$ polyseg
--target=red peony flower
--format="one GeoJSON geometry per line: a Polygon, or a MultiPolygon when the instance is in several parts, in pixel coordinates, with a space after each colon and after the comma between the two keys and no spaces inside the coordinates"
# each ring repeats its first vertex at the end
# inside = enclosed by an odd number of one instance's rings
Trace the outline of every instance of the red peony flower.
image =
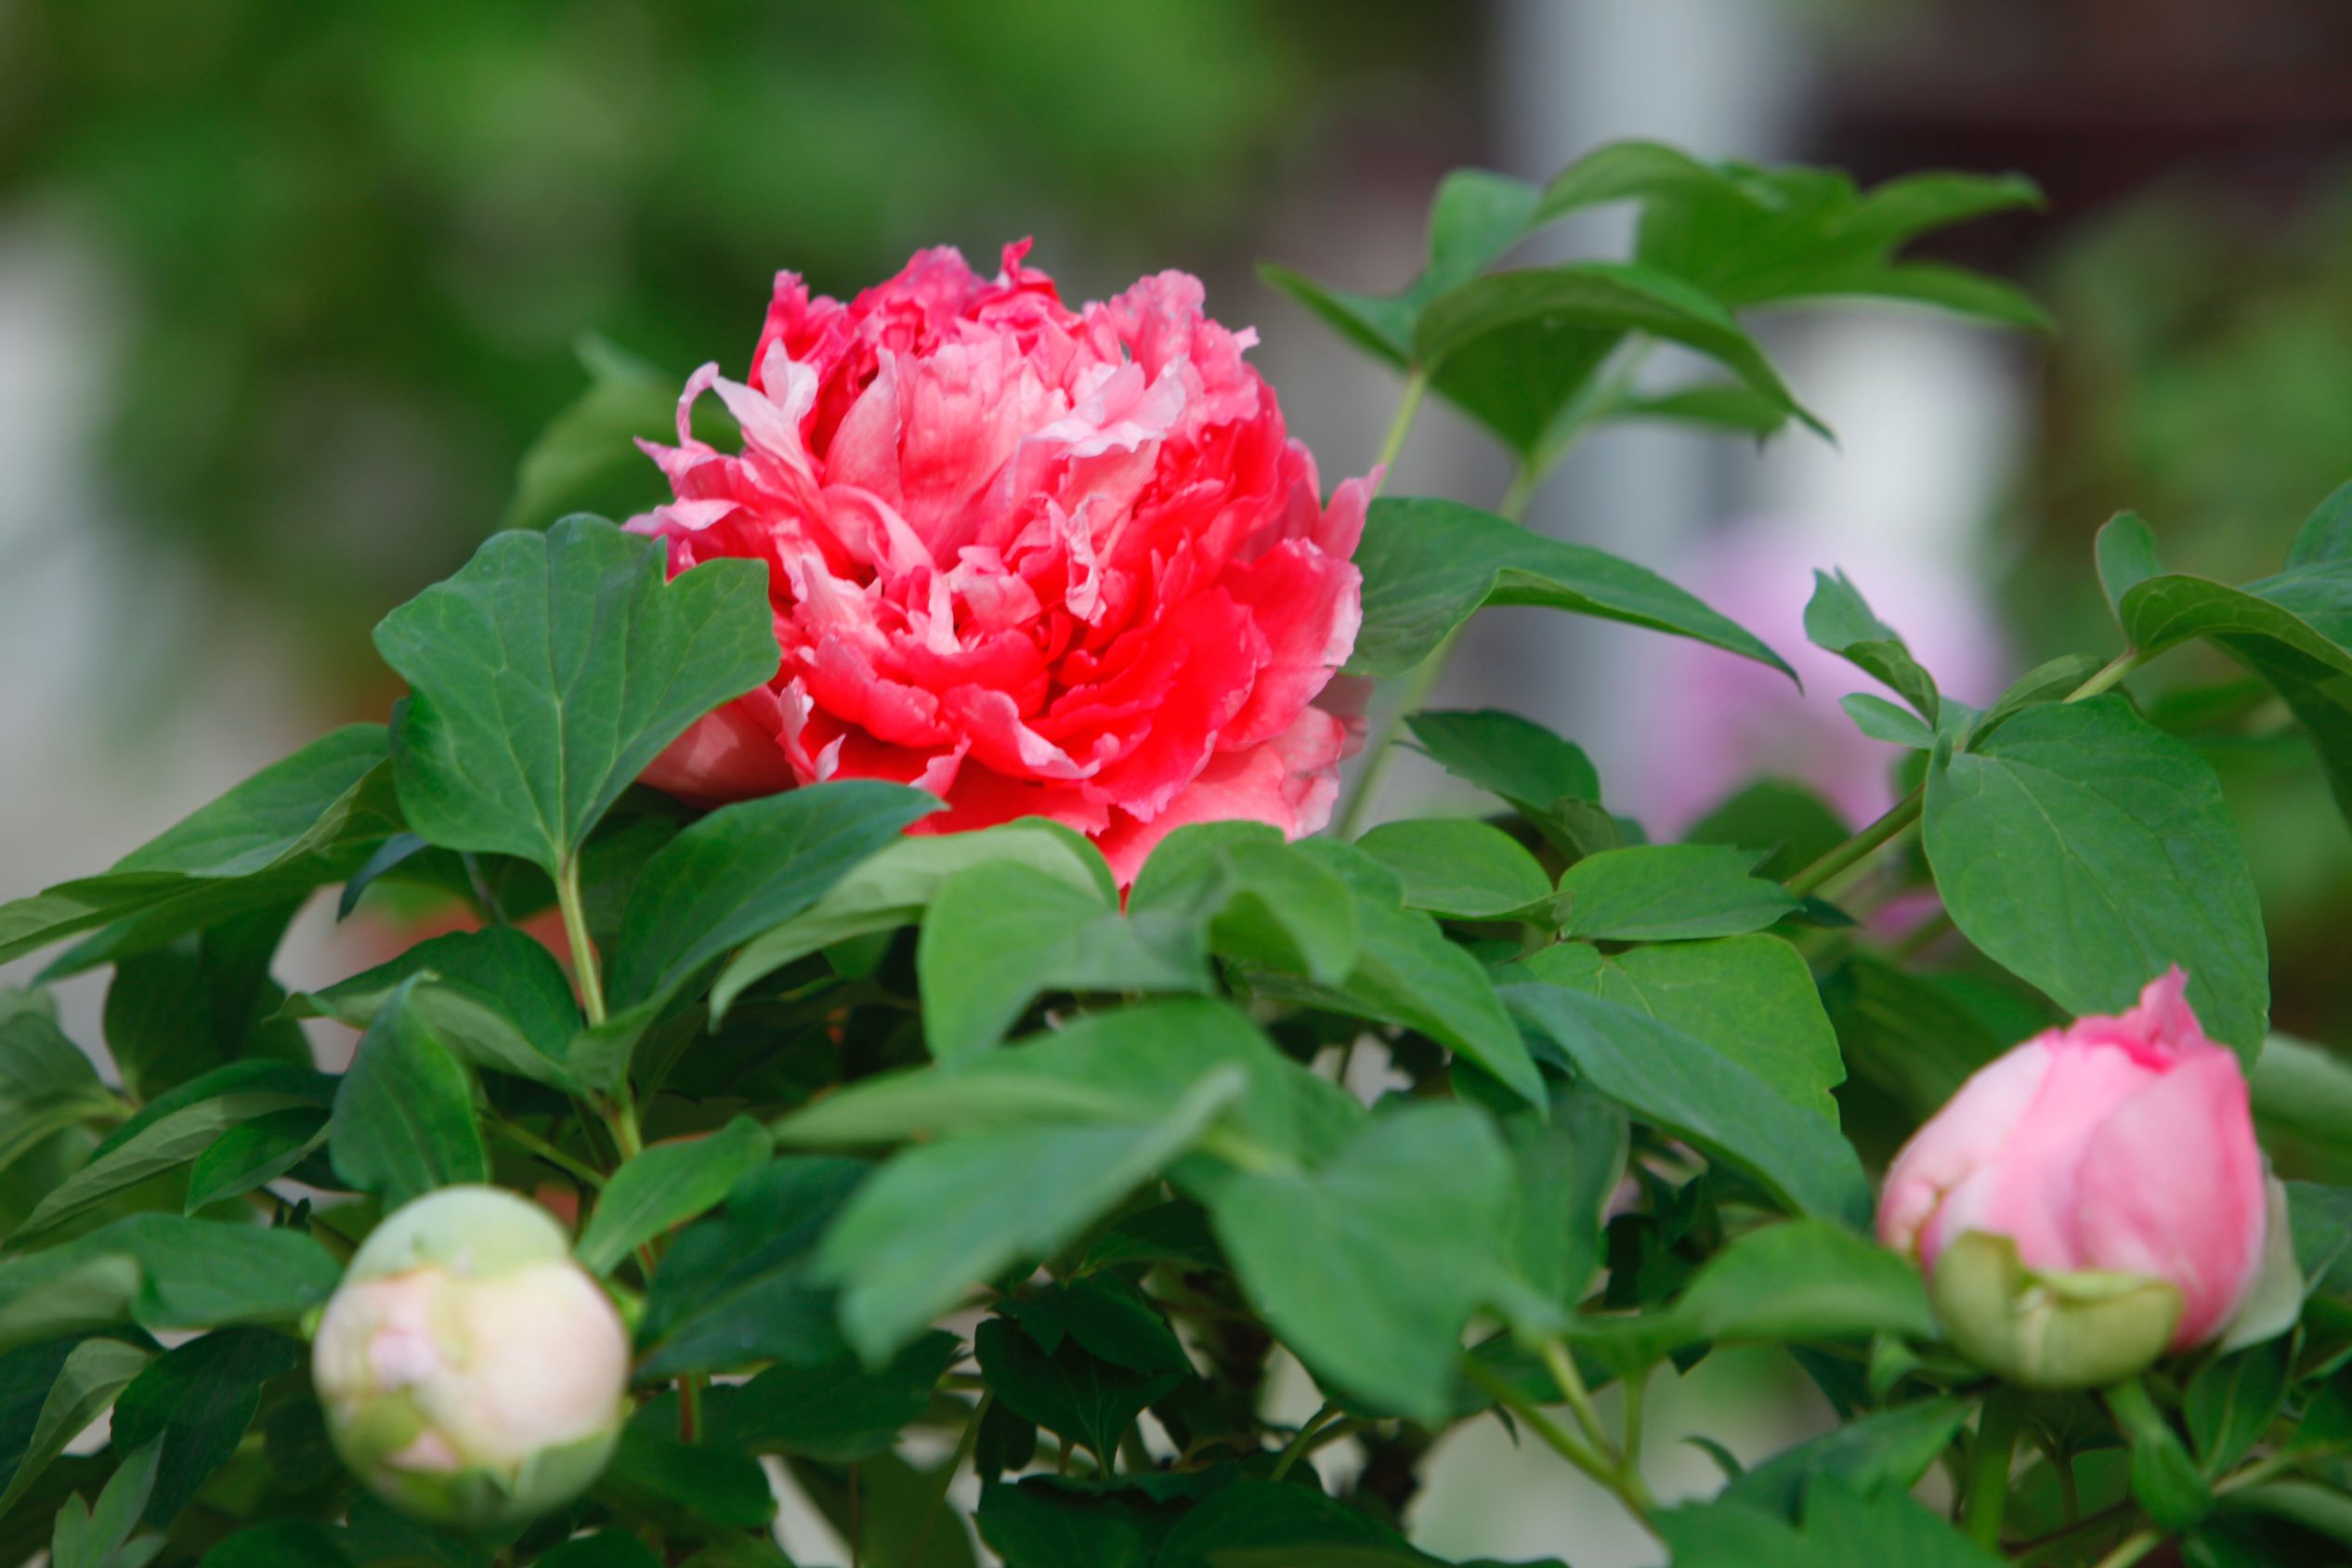
{"type": "Polygon", "coordinates": [[[673,573],[722,555],[765,560],[783,664],[773,682],[707,716],[656,760],[645,781],[699,804],[720,804],[841,777],[914,783],[948,803],[915,831],[958,831],[1034,814],[1064,822],[1097,842],[1124,884],[1164,834],[1187,822],[1246,817],[1304,835],[1327,820],[1349,726],[1313,702],[1351,652],[1361,615],[1355,549],[1371,485],[1350,479],[1323,505],[1313,457],[1287,434],[1274,392],[1241,356],[1256,340],[1205,317],[1200,281],[1178,271],[1145,278],[1114,300],[1067,308],[1046,274],[1023,265],[1026,242],[1008,247],[996,279],[977,277],[952,248],[919,253],[899,276],[841,305],[781,273],[746,386],[698,370],[680,401],[678,447],[648,446],[677,498],[629,526],[667,539],[673,573]],[[690,405],[713,386],[742,429],[742,454],[721,454],[690,435],[690,405]]]}

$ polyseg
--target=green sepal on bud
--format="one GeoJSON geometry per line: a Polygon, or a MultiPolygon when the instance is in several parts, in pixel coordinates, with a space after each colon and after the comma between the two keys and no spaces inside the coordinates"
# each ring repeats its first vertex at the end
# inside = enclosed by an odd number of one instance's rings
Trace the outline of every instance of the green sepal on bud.
{"type": "Polygon", "coordinates": [[[2039,1274],[2024,1267],[2012,1238],[1984,1232],[1967,1232],[1946,1247],[1929,1274],[1928,1289],[1935,1313],[1953,1346],[1973,1363],[2019,1386],[2050,1392],[2110,1385],[2137,1373],[2164,1352],[2182,1311],[2181,1292],[2169,1283],[2143,1275],[2100,1271],[2039,1274]]]}
{"type": "Polygon", "coordinates": [[[592,1485],[610,1457],[621,1430],[629,1363],[629,1335],[608,1295],[571,1258],[568,1235],[542,1209],[515,1195],[489,1187],[452,1187],[432,1193],[388,1216],[363,1244],[320,1317],[314,1342],[313,1371],[333,1445],[348,1468],[382,1498],[415,1517],[462,1529],[490,1530],[520,1524],[566,1503],[592,1485]]]}

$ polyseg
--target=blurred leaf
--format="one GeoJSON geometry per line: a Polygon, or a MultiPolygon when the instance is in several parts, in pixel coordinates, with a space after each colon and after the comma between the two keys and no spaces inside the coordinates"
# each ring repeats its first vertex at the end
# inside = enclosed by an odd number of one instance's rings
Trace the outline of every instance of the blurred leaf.
{"type": "Polygon", "coordinates": [[[1876,618],[1858,590],[1841,570],[1834,574],[1815,571],[1815,588],[1803,616],[1808,638],[1821,647],[1836,654],[1897,692],[1931,727],[1940,720],[1940,700],[1932,676],[1914,660],[1899,633],[1876,618]]]}
{"type": "Polygon", "coordinates": [[[0,962],[97,926],[124,920],[130,940],[77,962],[78,969],[150,947],[242,913],[285,904],[357,869],[377,844],[401,826],[391,792],[383,725],[359,725],[339,728],[254,777],[126,856],[106,874],[58,884],[36,895],[0,906],[0,962]]]}
{"type": "Polygon", "coordinates": [[[152,1529],[168,1529],[215,1470],[230,1460],[258,1411],[263,1381],[293,1369],[299,1359],[297,1343],[281,1335],[260,1328],[225,1328],[203,1335],[155,1358],[122,1392],[115,1406],[111,1441],[128,1449],[159,1443],[162,1451],[142,1520],[152,1529]]]}
{"type": "Polygon", "coordinates": [[[1849,825],[1812,791],[1786,780],[1765,779],[1739,791],[1685,832],[1686,843],[1732,845],[1763,856],[1752,869],[1754,875],[1778,881],[1795,874],[1843,842],[1849,835],[1849,825]]]}
{"type": "Polygon", "coordinates": [[[707,1397],[710,1441],[753,1453],[781,1453],[836,1462],[856,1460],[890,1450],[901,1431],[927,1410],[939,1381],[963,1352],[954,1335],[936,1331],[919,1337],[881,1367],[870,1372],[846,1358],[814,1366],[777,1364],[738,1388],[713,1388],[707,1397]]]}
{"type": "Polygon", "coordinates": [[[2289,548],[2285,565],[2291,569],[2352,558],[2352,480],[2333,490],[2303,522],[2289,548]]]}
{"type": "Polygon", "coordinates": [[[1846,1078],[1838,1043],[1806,961],[1792,946],[1777,937],[1757,934],[1705,942],[1640,947],[1607,955],[1583,943],[1562,943],[1539,950],[1523,960],[1523,968],[1535,979],[1608,999],[1670,1025],[1745,1066],[1792,1104],[1837,1122],[1837,1106],[1831,1091],[1846,1078]]]}
{"type": "Polygon", "coordinates": [[[1423,910],[1445,919],[1500,919],[1548,901],[1553,886],[1532,854],[1507,834],[1485,823],[1465,818],[1385,822],[1358,838],[1356,847],[1397,874],[1404,883],[1405,908],[1423,910]]]}
{"type": "Polygon", "coordinates": [[[810,908],[745,943],[718,976],[711,994],[713,1015],[722,1017],[746,987],[797,959],[850,938],[918,923],[942,884],[967,867],[993,861],[1013,861],[1108,900],[1118,893],[1100,853],[1086,839],[1061,825],[1032,817],[975,831],[895,840],[855,867],[810,908]]]}
{"type": "Polygon", "coordinates": [[[99,1492],[96,1505],[85,1506],[77,1493],[57,1515],[50,1557],[52,1568],[107,1568],[130,1537],[145,1510],[157,1476],[161,1444],[152,1443],[128,1453],[99,1492]]]}
{"type": "Polygon", "coordinates": [[[490,1170],[474,1103],[474,1085],[463,1064],[408,1003],[413,977],[379,1008],[335,1093],[328,1149],[335,1170],[354,1189],[381,1198],[388,1211],[441,1186],[486,1182],[490,1170]]]}
{"type": "Polygon", "coordinates": [[[1658,942],[1701,939],[1757,932],[1777,922],[1798,906],[1784,887],[1752,874],[1755,856],[1746,851],[1712,844],[1633,845],[1588,855],[1567,869],[1558,883],[1560,929],[1565,936],[1658,942]]]}
{"type": "Polygon", "coordinates": [[[1862,1494],[1908,1494],[1952,1444],[1970,1412],[1968,1401],[1942,1396],[1852,1419],[1821,1436],[1786,1450],[1744,1473],[1735,1474],[1720,1495],[1721,1500],[1796,1517],[1801,1498],[1817,1476],[1834,1476],[1862,1494]]]}
{"type": "Polygon", "coordinates": [[[712,562],[667,581],[662,542],[630,535],[602,519],[575,516],[539,533],[503,532],[486,542],[464,569],[386,617],[374,634],[380,654],[413,688],[393,725],[394,766],[409,827],[442,848],[518,855],[557,876],[619,793],[698,718],[773,674],[777,660],[762,566],[744,561],[712,562]]]}
{"type": "Polygon", "coordinates": [[[1909,1261],[1845,1229],[1821,1221],[1795,1220],[1764,1226],[1739,1238],[1705,1264],[1671,1313],[1679,1330],[1698,1339],[1817,1340],[1888,1333],[1920,1339],[1939,1337],[1919,1273],[1909,1261]]]}
{"type": "Polygon", "coordinates": [[[1188,1512],[1166,1536],[1156,1568],[1229,1568],[1239,1563],[1253,1568],[1278,1568],[1281,1563],[1307,1568],[1315,1547],[1357,1548],[1408,1553],[1403,1562],[1420,1561],[1393,1530],[1313,1488],[1246,1478],[1210,1496],[1188,1512]]]}
{"type": "Polygon", "coordinates": [[[1015,1483],[993,1483],[983,1487],[975,1519],[983,1537],[1008,1568],[1155,1568],[1161,1542],[1183,1510],[1180,1504],[1159,1502],[1141,1492],[1099,1493],[1064,1484],[1048,1476],[1032,1476],[1015,1483]]]}
{"type": "Polygon", "coordinates": [[[599,1276],[608,1274],[639,1247],[721,1202],[741,1180],[766,1163],[772,1151],[766,1130],[749,1117],[737,1117],[717,1131],[686,1142],[655,1144],[624,1162],[609,1178],[574,1249],[581,1265],[599,1276]]]}
{"type": "Polygon", "coordinates": [[[153,1176],[194,1162],[231,1129],[275,1111],[327,1105],[334,1092],[334,1080],[314,1071],[280,1063],[252,1062],[229,1064],[155,1099],[98,1145],[87,1164],[47,1193],[9,1239],[20,1248],[55,1230],[153,1176]]]}
{"type": "Polygon", "coordinates": [[[620,1528],[608,1528],[589,1535],[575,1536],[561,1543],[537,1558],[538,1568],[661,1568],[661,1561],[637,1537],[620,1528]]]}
{"type": "Polygon", "coordinates": [[[892,1355],[935,1316],[951,1309],[972,1284],[990,1279],[1020,1259],[1043,1259],[1066,1245],[1139,1184],[1182,1156],[1209,1123],[1248,1088],[1245,1071],[1228,1065],[1207,1068],[1186,1092],[1152,1119],[974,1132],[902,1152],[859,1190],[824,1240],[817,1258],[820,1274],[841,1285],[843,1330],[869,1365],[892,1355]]]}
{"type": "Polygon", "coordinates": [[[2292,1357],[2289,1341],[2282,1337],[2213,1359],[2189,1380],[2182,1403],[2182,1414],[2205,1475],[2215,1479],[2234,1467],[2265,1434],[2279,1413],[2290,1387],[2292,1357]]]}
{"type": "Polygon", "coordinates": [[[824,1157],[777,1159],[744,1178],[729,1192],[723,1212],[689,1226],[672,1242],[656,1269],[637,1331],[640,1379],[660,1379],[692,1371],[725,1371],[764,1361],[809,1368],[844,1359],[847,1351],[834,1326],[834,1294],[817,1280],[812,1260],[817,1240],[872,1168],[863,1161],[824,1157]]]}
{"type": "Polygon", "coordinates": [[[1840,705],[1861,732],[1870,738],[1924,752],[1933,750],[1935,732],[1916,715],[1873,693],[1851,693],[1840,699],[1840,705]]]}
{"type": "Polygon", "coordinates": [[[658,1515],[701,1530],[765,1530],[775,1518],[777,1505],[765,1473],[754,1457],[715,1446],[691,1445],[653,1431],[641,1418],[625,1425],[610,1463],[596,1485],[596,1492],[636,1509],[652,1508],[658,1515]]]}
{"type": "Polygon", "coordinates": [[[150,1351],[114,1339],[92,1338],[69,1344],[61,1341],[24,1346],[0,1355],[0,1453],[11,1465],[0,1501],[0,1516],[5,1516],[66,1447],[113,1404],[117,1394],[150,1363],[150,1351]]]}
{"type": "Polygon", "coordinates": [[[542,529],[574,512],[624,516],[669,499],[659,474],[636,445],[639,438],[667,442],[674,438],[683,376],[669,375],[597,334],[588,333],[574,347],[590,383],[579,398],[550,421],[522,456],[503,529],[542,529]]]}
{"type": "Polygon", "coordinates": [[[1786,673],[1787,667],[1767,646],[1684,592],[1639,566],[1590,547],[1548,539],[1484,511],[1439,499],[1382,497],[1373,502],[1355,559],[1363,576],[1363,621],[1348,671],[1380,677],[1413,669],[1483,605],[1535,605],[1625,622],[1701,641],[1786,673]]]}
{"type": "Polygon", "coordinates": [[[1787,422],[1788,411],[1784,400],[1751,386],[1734,384],[1693,385],[1657,395],[1623,395],[1601,404],[1592,416],[1595,420],[1648,420],[1688,425],[1763,438],[1777,433],[1787,422]]]}
{"type": "Polygon", "coordinates": [[[2121,621],[2124,598],[2136,586],[2163,574],[2153,530],[2136,515],[2127,512],[2117,515],[2099,529],[2095,544],[2097,575],[2109,603],[2121,621]]]}
{"type": "Polygon", "coordinates": [[[1896,1489],[1857,1493],[1833,1473],[1815,1478],[1806,1489],[1801,1530],[1777,1512],[1727,1498],[1709,1504],[1687,1505],[1660,1512],[1654,1519],[1678,1568],[1881,1568],[1888,1563],[1909,1568],[1993,1568],[2005,1560],[1969,1541],[1937,1515],[1896,1489]]]}
{"type": "Polygon", "coordinates": [[[1451,1403],[1455,1363],[1469,1313],[1490,1296],[1502,1273],[1496,1244],[1509,1209],[1510,1161],[1488,1122],[1465,1106],[1412,1106],[1374,1118],[1327,1163],[1313,1171],[1246,1173],[1222,1187],[1209,1200],[1213,1224],[1248,1298],[1280,1339],[1324,1379],[1379,1406],[1426,1423],[1442,1421],[1451,1403]]]}
{"type": "MultiPolygon", "coordinates": [[[[202,1558],[203,1568],[351,1568],[352,1560],[342,1545],[343,1532],[311,1519],[283,1518],[247,1526],[226,1536],[202,1558]]],[[[586,1568],[575,1560],[566,1560],[560,1568],[586,1568]]],[[[555,1553],[541,1561],[555,1562],[555,1553]]]]}
{"type": "Polygon", "coordinates": [[[1620,1104],[1637,1117],[1755,1177],[1792,1211],[1832,1217],[1859,1229],[1867,1223],[1872,1208],[1871,1190],[1852,1148],[1841,1136],[1826,1136],[1818,1117],[1795,1107],[1747,1068],[1679,1029],[1617,1003],[1548,985],[1513,985],[1499,989],[1503,1000],[1525,1024],[1556,1044],[1594,1089],[1620,1104]]]}
{"type": "Polygon", "coordinates": [[[393,960],[321,990],[290,995],[281,1013],[288,1017],[325,1016],[363,1030],[372,1026],[381,1009],[405,987],[406,1005],[423,1024],[466,1060],[491,1070],[512,1073],[568,1092],[579,1092],[580,1084],[564,1061],[582,1020],[568,977],[558,960],[538,940],[511,926],[491,926],[479,931],[453,933],[421,942],[393,960]]]}
{"type": "Polygon", "coordinates": [[[2134,1004],[2144,987],[2175,962],[2189,971],[2189,998],[2208,1030],[2251,1061],[2267,1029],[2267,953],[2261,911],[2233,819],[2211,768],[2188,746],[2151,728],[2118,696],[2024,711],[1971,752],[1939,753],[1926,786],[1925,848],[1948,910],[1960,930],[1981,950],[2073,1013],[2117,1013],[2134,1004]]]}
{"type": "Polygon", "coordinates": [[[1017,1322],[1040,1349],[1050,1355],[1066,1339],[1074,1340],[1091,1355],[1113,1365],[1141,1372],[1189,1375],[1194,1367],[1182,1343],[1152,1300],[1120,1274],[1099,1272],[1000,1300],[997,1310],[1017,1322]]]}
{"type": "Polygon", "coordinates": [[[289,1322],[324,1300],[340,1278],[341,1267],[315,1240],[297,1232],[150,1213],[127,1216],[80,1237],[34,1252],[0,1259],[0,1349],[59,1334],[131,1321],[153,1330],[212,1327],[244,1322],[289,1322]]]}
{"type": "Polygon", "coordinates": [[[1148,909],[1123,914],[1117,902],[1079,889],[1054,876],[1014,862],[987,862],[960,870],[941,886],[924,915],[916,956],[925,1034],[934,1056],[949,1061],[997,1045],[1033,999],[1043,992],[1208,991],[1210,987],[1202,924],[1187,913],[1148,909]]]}

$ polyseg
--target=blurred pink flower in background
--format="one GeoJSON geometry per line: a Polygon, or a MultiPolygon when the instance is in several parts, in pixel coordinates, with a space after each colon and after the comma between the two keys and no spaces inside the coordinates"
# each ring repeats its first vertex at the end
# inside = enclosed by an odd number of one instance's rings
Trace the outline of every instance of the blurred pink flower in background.
{"type": "Polygon", "coordinates": [[[1801,693],[1783,675],[1691,641],[1671,641],[1649,658],[1636,744],[1644,820],[1660,836],[1674,836],[1744,784],[1768,775],[1809,786],[1855,825],[1876,816],[1896,800],[1890,771],[1901,750],[1861,735],[1838,703],[1849,692],[1892,695],[1846,660],[1810,643],[1802,621],[1816,569],[1845,568],[1880,620],[1896,629],[1945,693],[1976,704],[1990,701],[2008,680],[2011,660],[1990,596],[1970,572],[1948,567],[1899,536],[1860,541],[1850,531],[1816,529],[1783,516],[1760,516],[1736,521],[1697,542],[1691,561],[1670,576],[1760,637],[1786,659],[1804,681],[1801,693]]]}
{"type": "Polygon", "coordinates": [[[1974,1075],[1904,1147],[1889,1167],[1876,1220],[1880,1240],[1933,1270],[1945,1248],[1969,1231],[2007,1236],[2026,1268],[2045,1274],[2096,1270],[2149,1276],[2177,1287],[2183,1303],[2171,1342],[2175,1351],[2203,1343],[2224,1329],[2248,1294],[2263,1261],[2267,1222],[2265,1165],[2252,1123],[2247,1085],[2236,1055],[2208,1039],[2184,995],[2188,978],[2177,966],[2147,986],[2137,1005],[2118,1016],[2090,1016],[2028,1039],[1974,1075]]]}
{"type": "Polygon", "coordinates": [[[1369,485],[1344,481],[1325,507],[1312,455],[1289,438],[1273,390],[1241,357],[1256,339],[1205,317],[1199,281],[1177,271],[1149,276],[1112,301],[1065,307],[1048,275],[1022,264],[1026,243],[1008,247],[996,278],[978,277],[952,249],[921,252],[897,277],[842,305],[781,274],[746,385],[705,367],[686,384],[675,448],[651,448],[678,498],[630,526],[668,540],[673,573],[719,555],[765,560],[783,661],[776,680],[704,719],[657,760],[646,781],[699,804],[717,804],[834,777],[883,777],[929,789],[949,806],[915,830],[949,832],[1040,814],[1090,835],[1127,882],[1158,838],[1186,822],[1247,817],[1300,836],[1327,820],[1349,727],[1313,702],[1352,650],[1360,617],[1359,575],[1352,563],[1369,485]],[[690,435],[691,404],[713,387],[743,430],[741,455],[718,452],[690,435]]]}

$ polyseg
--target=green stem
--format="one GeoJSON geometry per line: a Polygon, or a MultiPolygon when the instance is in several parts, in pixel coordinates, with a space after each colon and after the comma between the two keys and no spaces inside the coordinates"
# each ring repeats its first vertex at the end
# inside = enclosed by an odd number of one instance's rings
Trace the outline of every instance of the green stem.
{"type": "Polygon", "coordinates": [[[493,1117],[488,1124],[489,1132],[516,1148],[557,1168],[593,1190],[601,1190],[607,1179],[593,1168],[570,1156],[553,1143],[516,1123],[503,1117],[493,1117]]]}
{"type": "Polygon", "coordinates": [[[1878,818],[1786,880],[1785,887],[1792,895],[1801,897],[1810,894],[1887,844],[1919,819],[1925,801],[1921,790],[1914,790],[1878,818]]]}
{"type": "Polygon", "coordinates": [[[1416,369],[1407,377],[1399,404],[1374,463],[1374,469],[1383,472],[1396,462],[1416,419],[1429,384],[1427,372],[1416,369]]]}
{"type": "Polygon", "coordinates": [[[1531,464],[1519,466],[1497,508],[1498,515],[1514,521],[1522,520],[1544,477],[1544,472],[1531,464]]]}
{"type": "Polygon", "coordinates": [[[1604,1455],[1613,1454],[1614,1445],[1569,1351],[1559,1338],[1553,1337],[1543,1340],[1539,1352],[1542,1361],[1559,1387],[1569,1408],[1593,1447],[1604,1455]]]}
{"type": "Polygon", "coordinates": [[[699,1442],[702,1426],[701,1415],[704,1377],[699,1372],[681,1375],[677,1381],[680,1397],[679,1415],[679,1434],[681,1442],[690,1445],[699,1442]]]}
{"type": "Polygon", "coordinates": [[[2138,667],[2144,657],[2136,651],[2126,650],[2089,677],[2063,700],[2069,703],[2085,699],[2110,690],[2138,667]]]}
{"type": "Polygon", "coordinates": [[[1629,1485],[1627,1476],[1575,1435],[1565,1430],[1497,1374],[1473,1359],[1464,1359],[1464,1373],[1572,1465],[1611,1493],[1640,1525],[1654,1536],[1658,1534],[1651,1517],[1653,1504],[1637,1479],[1629,1485]]]}
{"type": "Polygon", "coordinates": [[[1336,829],[1340,839],[1352,839],[1360,830],[1407,721],[1422,705],[1437,683],[1458,639],[1461,628],[1457,626],[1406,676],[1400,697],[1372,744],[1336,829]]]}
{"type": "Polygon", "coordinates": [[[2016,1444],[2023,1425],[2023,1399],[2014,1391],[2001,1388],[1984,1401],[1970,1454],[1970,1472],[1965,1515],[1968,1535],[1982,1546],[1997,1548],[2006,1507],[2016,1444]]]}
{"type": "Polygon", "coordinates": [[[1274,1481],[1282,1481],[1288,1472],[1313,1447],[1314,1440],[1326,1426],[1344,1418],[1344,1411],[1334,1403],[1326,1402],[1300,1426],[1278,1457],[1270,1477],[1274,1481]]]}
{"type": "Polygon", "coordinates": [[[602,1025],[608,1016],[596,954],[587,928],[576,857],[566,857],[559,867],[556,883],[558,902],[574,962],[575,973],[587,1022],[591,1027],[602,1025]]]}
{"type": "Polygon", "coordinates": [[[2127,1537],[2112,1550],[2099,1560],[2093,1568],[2128,1568],[2159,1548],[2165,1538],[2162,1533],[2153,1529],[2145,1529],[2127,1537]]]}

